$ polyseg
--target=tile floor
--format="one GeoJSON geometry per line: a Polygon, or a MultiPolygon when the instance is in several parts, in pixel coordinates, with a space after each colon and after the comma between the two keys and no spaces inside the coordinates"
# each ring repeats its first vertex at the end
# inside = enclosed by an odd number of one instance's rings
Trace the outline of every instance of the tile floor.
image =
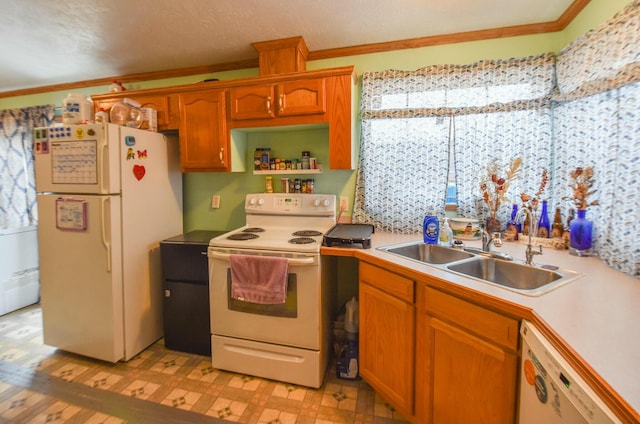
{"type": "Polygon", "coordinates": [[[371,423],[378,424],[400,424],[406,422],[363,381],[349,381],[335,378],[335,366],[329,366],[323,387],[314,389],[213,369],[209,357],[167,350],[161,339],[127,363],[111,364],[60,351],[42,343],[41,306],[34,305],[0,317],[0,422],[69,424],[74,423],[222,423],[229,422],[277,424],[371,423]]]}

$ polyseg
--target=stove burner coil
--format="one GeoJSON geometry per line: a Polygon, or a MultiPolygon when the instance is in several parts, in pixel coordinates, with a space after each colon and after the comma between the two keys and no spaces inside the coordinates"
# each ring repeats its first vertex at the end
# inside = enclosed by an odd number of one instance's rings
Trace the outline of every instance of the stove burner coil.
{"type": "Polygon", "coordinates": [[[254,239],[260,237],[256,234],[252,233],[235,233],[237,234],[232,234],[228,236],[227,235],[227,239],[232,240],[247,240],[254,239]]]}
{"type": "Polygon", "coordinates": [[[310,244],[315,243],[315,240],[313,238],[307,237],[297,237],[289,240],[288,242],[292,244],[310,244]]]}
{"type": "Polygon", "coordinates": [[[249,233],[255,233],[264,232],[265,230],[265,229],[258,227],[250,227],[243,230],[242,231],[242,232],[249,233]]]}
{"type": "Polygon", "coordinates": [[[308,237],[319,236],[323,234],[319,231],[313,230],[299,230],[301,231],[296,231],[291,235],[295,236],[299,236],[308,237]]]}

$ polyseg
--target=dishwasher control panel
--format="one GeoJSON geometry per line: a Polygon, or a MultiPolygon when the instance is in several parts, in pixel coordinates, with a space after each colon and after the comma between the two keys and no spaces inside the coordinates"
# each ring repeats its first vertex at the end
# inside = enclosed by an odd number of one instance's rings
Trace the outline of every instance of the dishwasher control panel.
{"type": "Polygon", "coordinates": [[[520,417],[520,424],[543,422],[550,424],[557,423],[622,423],[590,387],[541,333],[531,323],[524,321],[521,328],[521,333],[523,340],[522,347],[520,417]]]}

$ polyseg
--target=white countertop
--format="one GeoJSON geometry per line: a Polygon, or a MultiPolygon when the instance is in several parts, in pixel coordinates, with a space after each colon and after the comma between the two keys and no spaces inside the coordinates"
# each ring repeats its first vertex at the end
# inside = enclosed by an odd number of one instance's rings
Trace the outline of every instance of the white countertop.
{"type": "MultiPolygon", "coordinates": [[[[373,233],[371,249],[359,249],[357,256],[363,258],[371,256],[440,278],[476,291],[532,309],[580,357],[623,399],[634,409],[636,417],[640,411],[640,327],[640,281],[609,267],[598,258],[572,256],[565,250],[543,249],[543,254],[534,257],[534,263],[540,265],[552,265],[582,273],[581,277],[538,297],[524,295],[470,278],[466,278],[429,265],[406,259],[378,250],[382,246],[420,240],[418,235],[402,235],[383,233],[373,233]]],[[[502,247],[494,249],[508,253],[516,260],[523,261],[526,245],[518,242],[504,242],[502,247]]],[[[465,241],[466,246],[480,247],[480,241],[465,241]]]]}

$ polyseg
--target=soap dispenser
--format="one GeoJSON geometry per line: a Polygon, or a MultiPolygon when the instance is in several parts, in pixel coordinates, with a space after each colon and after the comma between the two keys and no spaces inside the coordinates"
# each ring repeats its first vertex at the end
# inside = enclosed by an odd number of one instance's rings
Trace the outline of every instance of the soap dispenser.
{"type": "Polygon", "coordinates": [[[451,247],[453,244],[453,232],[448,222],[448,218],[445,217],[442,226],[439,231],[439,246],[451,247]]]}

